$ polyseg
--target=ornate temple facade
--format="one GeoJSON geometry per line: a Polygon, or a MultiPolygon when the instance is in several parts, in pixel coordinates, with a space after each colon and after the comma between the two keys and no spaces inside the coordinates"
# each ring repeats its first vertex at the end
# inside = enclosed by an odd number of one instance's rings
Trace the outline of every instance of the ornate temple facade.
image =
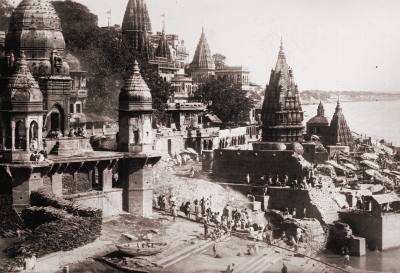
{"type": "Polygon", "coordinates": [[[204,32],[204,28],[202,28],[202,32],[196,49],[195,54],[189,68],[190,74],[196,84],[200,84],[205,82],[208,79],[215,76],[215,64],[208,44],[204,32]]]}
{"type": "Polygon", "coordinates": [[[275,69],[272,69],[269,83],[266,88],[263,106],[262,115],[263,126],[262,124],[262,141],[267,142],[301,142],[303,139],[303,132],[304,126],[302,125],[303,119],[303,115],[298,88],[294,80],[292,69],[288,66],[282,44],[281,45],[275,69]]]}
{"type": "Polygon", "coordinates": [[[58,130],[66,134],[69,130],[69,124],[68,120],[70,100],[70,89],[71,79],[69,75],[69,66],[65,60],[65,42],[61,30],[60,20],[53,7],[48,1],[22,1],[14,11],[11,18],[10,23],[5,42],[5,55],[1,75],[9,78],[12,72],[12,66],[16,59],[20,59],[23,51],[26,56],[25,59],[28,68],[32,74],[37,80],[40,88],[43,94],[43,109],[47,114],[44,121],[43,127],[45,136],[52,130],[58,130]]]}
{"type": "Polygon", "coordinates": [[[348,146],[353,147],[354,142],[349,126],[348,126],[341,107],[339,100],[336,107],[335,112],[330,123],[329,129],[327,130],[324,144],[327,146],[338,146],[336,145],[344,146],[348,146]]]}
{"type": "Polygon", "coordinates": [[[121,136],[119,140],[119,151],[94,151],[88,137],[69,134],[69,114],[73,114],[75,119],[86,97],[85,72],[80,68],[79,61],[72,56],[65,56],[65,45],[59,18],[52,5],[48,0],[23,0],[13,12],[5,44],[5,55],[1,69],[0,98],[1,140],[2,145],[0,165],[0,195],[13,195],[13,207],[19,212],[30,205],[30,193],[40,188],[47,188],[57,195],[81,204],[103,209],[103,216],[116,215],[123,210],[145,216],[150,216],[152,208],[152,167],[162,158],[153,149],[153,137],[151,125],[152,99],[150,92],[140,75],[136,63],[133,75],[126,81],[121,91],[119,111],[121,136]],[[118,173],[120,184],[113,180],[113,174],[118,173]],[[65,59],[71,61],[70,66],[65,59]]]}
{"type": "Polygon", "coordinates": [[[312,135],[316,135],[320,138],[323,143],[328,129],[329,127],[329,122],[325,115],[325,112],[324,107],[321,100],[317,110],[317,115],[313,117],[306,123],[307,131],[307,135],[311,137],[312,135]]]}

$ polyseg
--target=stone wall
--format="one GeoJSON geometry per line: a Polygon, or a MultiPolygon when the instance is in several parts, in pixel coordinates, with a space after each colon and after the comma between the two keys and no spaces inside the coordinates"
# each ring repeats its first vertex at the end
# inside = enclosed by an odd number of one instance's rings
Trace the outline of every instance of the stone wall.
{"type": "MultiPolygon", "coordinates": [[[[373,216],[371,212],[354,210],[354,211],[349,210],[345,211],[339,212],[339,216],[341,221],[348,224],[352,230],[354,235],[366,238],[366,243],[373,249],[375,245],[379,250],[385,249],[382,238],[383,230],[383,222],[381,217],[373,216]]],[[[391,235],[397,237],[398,232],[389,229],[391,235]]],[[[396,215],[394,216],[400,217],[400,215],[396,215]]],[[[387,226],[384,228],[388,228],[387,226]]]]}
{"type": "Polygon", "coordinates": [[[306,174],[303,170],[301,165],[293,155],[293,151],[279,151],[267,150],[263,151],[243,150],[223,150],[219,149],[214,151],[213,168],[213,173],[219,175],[236,176],[244,177],[248,173],[252,176],[256,176],[258,180],[263,175],[267,175],[270,173],[273,175],[279,174],[281,177],[285,174],[289,176],[289,182],[292,182],[296,175],[298,180],[306,174]]]}
{"type": "Polygon", "coordinates": [[[185,147],[185,143],[184,139],[183,134],[182,132],[177,132],[169,131],[171,132],[158,133],[156,134],[155,143],[155,147],[157,152],[162,153],[163,157],[167,157],[171,155],[173,156],[176,153],[180,153],[185,147]]]}
{"type": "Polygon", "coordinates": [[[399,232],[400,228],[400,214],[392,214],[386,213],[381,216],[382,222],[382,250],[398,247],[400,246],[400,236],[399,232]]]}
{"type": "Polygon", "coordinates": [[[65,196],[65,199],[72,201],[75,205],[83,205],[89,207],[101,209],[103,212],[103,217],[118,215],[122,210],[122,189],[115,188],[108,191],[100,192],[96,192],[98,191],[88,193],[83,195],[82,194],[74,196],[65,196]]]}
{"type": "Polygon", "coordinates": [[[338,220],[338,216],[337,211],[339,210],[339,206],[335,202],[330,194],[321,190],[315,189],[311,189],[307,190],[303,189],[296,189],[277,187],[272,187],[268,189],[268,196],[270,196],[268,204],[268,209],[277,209],[281,210],[288,208],[291,214],[296,207],[297,217],[301,218],[304,217],[317,219],[322,223],[331,223],[336,220],[338,220]],[[306,215],[304,215],[304,204],[306,208],[306,215]]]}

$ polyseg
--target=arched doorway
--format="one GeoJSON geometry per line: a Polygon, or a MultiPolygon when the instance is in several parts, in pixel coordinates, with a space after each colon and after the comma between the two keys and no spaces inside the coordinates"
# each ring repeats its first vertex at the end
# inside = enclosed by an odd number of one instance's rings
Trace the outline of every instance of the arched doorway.
{"type": "Polygon", "coordinates": [[[59,130],[63,133],[65,129],[64,126],[64,122],[65,116],[63,108],[60,105],[56,104],[57,105],[53,105],[53,106],[46,116],[46,118],[44,128],[46,128],[46,132],[55,131],[59,130]]]}

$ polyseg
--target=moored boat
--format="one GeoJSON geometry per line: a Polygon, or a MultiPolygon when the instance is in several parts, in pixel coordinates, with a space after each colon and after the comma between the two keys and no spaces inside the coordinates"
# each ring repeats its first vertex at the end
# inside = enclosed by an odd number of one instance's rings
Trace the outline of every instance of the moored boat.
{"type": "Polygon", "coordinates": [[[119,250],[119,251],[123,253],[134,257],[139,256],[149,256],[154,255],[160,253],[165,249],[167,244],[165,243],[142,242],[141,242],[138,242],[134,243],[128,243],[117,245],[116,246],[119,250]]]}

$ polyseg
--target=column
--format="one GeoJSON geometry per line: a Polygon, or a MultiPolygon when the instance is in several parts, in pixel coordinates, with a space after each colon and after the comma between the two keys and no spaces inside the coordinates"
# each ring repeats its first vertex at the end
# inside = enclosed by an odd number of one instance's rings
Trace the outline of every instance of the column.
{"type": "Polygon", "coordinates": [[[52,192],[57,196],[62,196],[62,173],[60,174],[57,172],[51,176],[51,182],[52,192]]]}
{"type": "Polygon", "coordinates": [[[11,149],[12,151],[15,150],[15,130],[16,124],[15,126],[15,121],[16,120],[12,119],[11,124],[11,139],[12,137],[11,149]]]}
{"type": "Polygon", "coordinates": [[[102,190],[103,191],[112,189],[112,169],[108,169],[108,165],[109,166],[111,162],[109,161],[101,161],[98,165],[97,169],[98,171],[98,175],[100,190],[102,190]]]}
{"type": "Polygon", "coordinates": [[[30,149],[30,130],[29,126],[27,126],[25,127],[26,131],[26,142],[25,151],[29,151],[30,149]]]}

